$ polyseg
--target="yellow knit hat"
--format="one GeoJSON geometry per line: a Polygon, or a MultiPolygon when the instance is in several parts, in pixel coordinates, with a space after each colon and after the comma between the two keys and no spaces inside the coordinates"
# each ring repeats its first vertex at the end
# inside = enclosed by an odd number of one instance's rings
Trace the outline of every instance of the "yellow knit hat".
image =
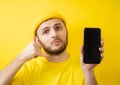
{"type": "Polygon", "coordinates": [[[66,20],[65,19],[61,14],[54,12],[47,12],[45,13],[39,17],[36,21],[34,25],[34,32],[33,30],[34,34],[35,37],[36,32],[39,27],[41,23],[49,19],[54,18],[58,18],[62,20],[63,20],[63,21],[66,25],[66,20]]]}

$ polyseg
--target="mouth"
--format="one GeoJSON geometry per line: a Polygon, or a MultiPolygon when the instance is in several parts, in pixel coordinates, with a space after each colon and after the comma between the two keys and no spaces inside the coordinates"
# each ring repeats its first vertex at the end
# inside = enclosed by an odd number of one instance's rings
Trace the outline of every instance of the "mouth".
{"type": "Polygon", "coordinates": [[[52,41],[52,45],[58,46],[62,40],[60,39],[56,39],[52,41]]]}

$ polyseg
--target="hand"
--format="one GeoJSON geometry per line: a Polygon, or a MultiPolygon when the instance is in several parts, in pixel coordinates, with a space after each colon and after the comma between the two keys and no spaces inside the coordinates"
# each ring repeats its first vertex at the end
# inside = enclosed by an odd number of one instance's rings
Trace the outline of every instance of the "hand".
{"type": "Polygon", "coordinates": [[[22,57],[26,59],[27,60],[34,58],[38,56],[47,56],[47,55],[42,53],[41,48],[42,47],[37,37],[34,37],[34,38],[22,52],[20,55],[20,57],[22,57]]]}
{"type": "MultiPolygon", "coordinates": [[[[87,72],[92,70],[93,72],[94,67],[98,64],[85,64],[83,61],[83,51],[84,53],[83,48],[82,45],[80,50],[81,52],[81,64],[83,73],[87,72]]],[[[101,42],[101,47],[99,49],[101,53],[101,61],[103,59],[103,55],[104,49],[103,50],[104,43],[102,39],[101,42]]]]}

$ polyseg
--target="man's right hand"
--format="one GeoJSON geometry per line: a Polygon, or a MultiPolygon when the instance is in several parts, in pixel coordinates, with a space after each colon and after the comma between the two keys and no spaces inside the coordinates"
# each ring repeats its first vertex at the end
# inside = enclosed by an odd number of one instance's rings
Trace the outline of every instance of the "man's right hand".
{"type": "Polygon", "coordinates": [[[41,49],[42,45],[41,47],[40,42],[38,38],[37,37],[33,38],[33,39],[28,45],[15,59],[7,66],[2,70],[0,72],[0,85],[9,85],[12,79],[18,71],[26,61],[38,56],[43,56],[47,57],[47,55],[42,53],[41,49]]]}
{"type": "Polygon", "coordinates": [[[21,53],[19,57],[23,57],[26,61],[27,60],[34,58],[38,56],[47,56],[47,55],[42,53],[41,48],[42,47],[37,37],[34,37],[33,39],[26,47],[21,53]]]}

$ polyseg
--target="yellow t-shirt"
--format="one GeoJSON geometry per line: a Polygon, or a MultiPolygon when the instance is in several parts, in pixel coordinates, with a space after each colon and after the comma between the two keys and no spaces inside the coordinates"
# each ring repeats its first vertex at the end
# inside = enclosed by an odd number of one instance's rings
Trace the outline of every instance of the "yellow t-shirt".
{"type": "Polygon", "coordinates": [[[25,63],[23,67],[20,69],[13,79],[11,83],[11,85],[83,85],[84,81],[83,75],[82,72],[80,65],[80,60],[77,59],[77,60],[72,59],[71,55],[66,61],[58,63],[52,62],[47,61],[44,57],[41,57],[35,58],[25,63]]]}

